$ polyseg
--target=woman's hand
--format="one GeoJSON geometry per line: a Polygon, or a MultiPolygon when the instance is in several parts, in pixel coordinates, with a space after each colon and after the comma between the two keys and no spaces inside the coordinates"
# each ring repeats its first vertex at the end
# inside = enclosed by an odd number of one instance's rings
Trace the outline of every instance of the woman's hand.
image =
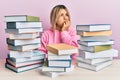
{"type": "Polygon", "coordinates": [[[63,26],[61,30],[62,31],[63,31],[67,30],[70,26],[70,21],[65,21],[63,24],[63,26]]]}

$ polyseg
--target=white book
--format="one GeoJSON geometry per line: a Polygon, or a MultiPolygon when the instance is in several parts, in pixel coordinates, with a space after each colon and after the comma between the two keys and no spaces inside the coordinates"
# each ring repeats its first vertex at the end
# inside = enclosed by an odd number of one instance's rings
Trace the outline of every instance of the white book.
{"type": "Polygon", "coordinates": [[[48,66],[51,67],[70,67],[71,65],[71,60],[49,60],[48,62],[48,66]]]}
{"type": "Polygon", "coordinates": [[[108,36],[80,36],[80,41],[109,41],[110,39],[110,37],[108,36]]]}
{"type": "Polygon", "coordinates": [[[42,27],[42,22],[7,22],[7,29],[12,29],[25,28],[38,28],[42,27]]]}
{"type": "Polygon", "coordinates": [[[8,58],[13,62],[24,62],[37,60],[45,59],[45,55],[40,55],[42,56],[37,56],[26,58],[27,57],[23,58],[13,58],[15,57],[8,58]]]}
{"type": "Polygon", "coordinates": [[[76,25],[76,29],[82,31],[99,31],[106,30],[110,30],[110,26],[112,25],[109,24],[90,24],[86,25],[76,25]]]}
{"type": "Polygon", "coordinates": [[[28,66],[26,66],[18,68],[14,67],[9,64],[6,64],[6,67],[18,73],[21,72],[27,71],[33,69],[37,68],[42,66],[42,64],[36,64],[28,66]]]}
{"type": "Polygon", "coordinates": [[[42,64],[44,60],[38,60],[25,62],[21,62],[17,63],[18,62],[13,62],[9,59],[7,59],[7,63],[8,63],[15,67],[21,67],[30,65],[37,64],[42,64]]]}
{"type": "Polygon", "coordinates": [[[108,50],[107,50],[94,53],[90,52],[82,51],[80,52],[80,56],[86,59],[90,59],[99,58],[112,57],[118,57],[118,50],[112,49],[108,50]]]}
{"type": "Polygon", "coordinates": [[[80,45],[91,46],[104,45],[110,45],[114,44],[114,41],[112,40],[103,42],[99,41],[82,41],[78,40],[78,42],[80,45]]]}
{"type": "Polygon", "coordinates": [[[80,56],[76,57],[76,59],[78,60],[76,61],[86,63],[88,64],[95,65],[95,64],[107,61],[112,60],[112,57],[105,58],[101,58],[91,59],[85,59],[80,56]]]}
{"type": "Polygon", "coordinates": [[[27,29],[5,29],[5,32],[8,33],[14,34],[27,33],[32,33],[39,32],[43,32],[43,28],[31,28],[27,29]]]}
{"type": "Polygon", "coordinates": [[[22,51],[17,51],[9,50],[9,57],[19,58],[28,57],[32,57],[33,53],[33,51],[32,50],[28,51],[20,52],[22,51]]]}
{"type": "Polygon", "coordinates": [[[40,74],[45,75],[49,77],[54,78],[59,76],[63,76],[67,74],[71,74],[71,73],[74,69],[74,65],[70,65],[72,66],[69,68],[67,68],[66,72],[46,72],[41,70],[43,69],[40,69],[40,74]]]}
{"type": "Polygon", "coordinates": [[[40,38],[38,38],[27,40],[12,40],[8,38],[7,39],[7,43],[12,45],[15,46],[25,45],[30,44],[37,44],[38,43],[39,45],[40,41],[40,38]]]}
{"type": "Polygon", "coordinates": [[[21,51],[27,51],[39,48],[41,44],[30,44],[28,45],[16,46],[8,45],[8,49],[10,50],[21,51]]]}
{"type": "Polygon", "coordinates": [[[71,60],[71,55],[58,55],[53,53],[49,51],[48,52],[48,60],[71,60]]]}
{"type": "Polygon", "coordinates": [[[40,56],[44,54],[46,54],[40,51],[34,50],[21,52],[20,51],[16,51],[10,50],[8,55],[10,56],[8,57],[21,58],[29,57],[27,58],[35,56],[40,56]]]}
{"type": "Polygon", "coordinates": [[[20,34],[9,34],[9,39],[33,39],[39,37],[40,37],[40,33],[36,32],[37,33],[32,33],[24,34],[26,33],[20,34]]]}
{"type": "Polygon", "coordinates": [[[78,62],[78,66],[82,68],[89,69],[89,70],[98,71],[103,69],[106,68],[106,67],[111,65],[112,63],[111,59],[110,61],[105,61],[107,62],[99,63],[94,65],[86,64],[88,63],[78,62]]]}

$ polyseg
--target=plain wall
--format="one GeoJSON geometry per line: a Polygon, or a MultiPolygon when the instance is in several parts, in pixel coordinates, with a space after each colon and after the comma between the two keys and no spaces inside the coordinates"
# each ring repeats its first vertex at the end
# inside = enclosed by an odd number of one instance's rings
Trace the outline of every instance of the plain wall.
{"type": "MultiPolygon", "coordinates": [[[[4,30],[6,27],[6,25],[4,21],[4,16],[9,15],[18,15],[16,14],[23,15],[31,15],[40,17],[40,20],[43,21],[43,25],[44,29],[46,29],[50,27],[49,16],[50,16],[50,12],[53,7],[58,4],[63,4],[69,9],[71,16],[72,23],[71,25],[72,27],[76,27],[77,24],[111,24],[111,28],[113,32],[112,36],[111,34],[111,39],[115,40],[115,44],[113,45],[113,49],[114,48],[120,51],[120,27],[120,0],[0,0],[0,35],[0,58],[5,58],[7,57],[8,49],[7,51],[6,36],[7,38],[8,34],[6,34],[4,30]]],[[[120,59],[120,54],[119,57],[120,59]]]]}

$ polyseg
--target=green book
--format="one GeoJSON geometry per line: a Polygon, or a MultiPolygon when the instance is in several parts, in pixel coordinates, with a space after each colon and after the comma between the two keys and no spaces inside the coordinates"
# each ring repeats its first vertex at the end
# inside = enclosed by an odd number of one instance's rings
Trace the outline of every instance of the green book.
{"type": "Polygon", "coordinates": [[[28,22],[32,21],[36,22],[40,21],[39,17],[26,15],[8,15],[10,16],[5,16],[5,21],[7,22],[11,22],[24,21],[28,21],[28,22]]]}
{"type": "Polygon", "coordinates": [[[94,52],[93,53],[102,51],[112,49],[112,45],[106,45],[94,46],[88,46],[80,45],[81,50],[90,52],[94,52]]]}

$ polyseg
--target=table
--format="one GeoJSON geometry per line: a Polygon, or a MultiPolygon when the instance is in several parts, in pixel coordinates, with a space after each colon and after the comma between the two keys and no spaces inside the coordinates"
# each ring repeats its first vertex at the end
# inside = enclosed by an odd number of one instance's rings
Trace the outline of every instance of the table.
{"type": "Polygon", "coordinates": [[[89,70],[77,67],[77,65],[74,70],[75,71],[73,71],[69,74],[64,74],[66,75],[59,76],[55,78],[51,78],[47,76],[43,75],[40,74],[39,69],[35,69],[20,73],[16,73],[6,68],[5,69],[4,63],[5,65],[5,61],[4,59],[0,59],[0,80],[120,80],[120,60],[113,60],[113,64],[112,65],[108,67],[103,69],[103,70],[96,72],[89,70]]]}

